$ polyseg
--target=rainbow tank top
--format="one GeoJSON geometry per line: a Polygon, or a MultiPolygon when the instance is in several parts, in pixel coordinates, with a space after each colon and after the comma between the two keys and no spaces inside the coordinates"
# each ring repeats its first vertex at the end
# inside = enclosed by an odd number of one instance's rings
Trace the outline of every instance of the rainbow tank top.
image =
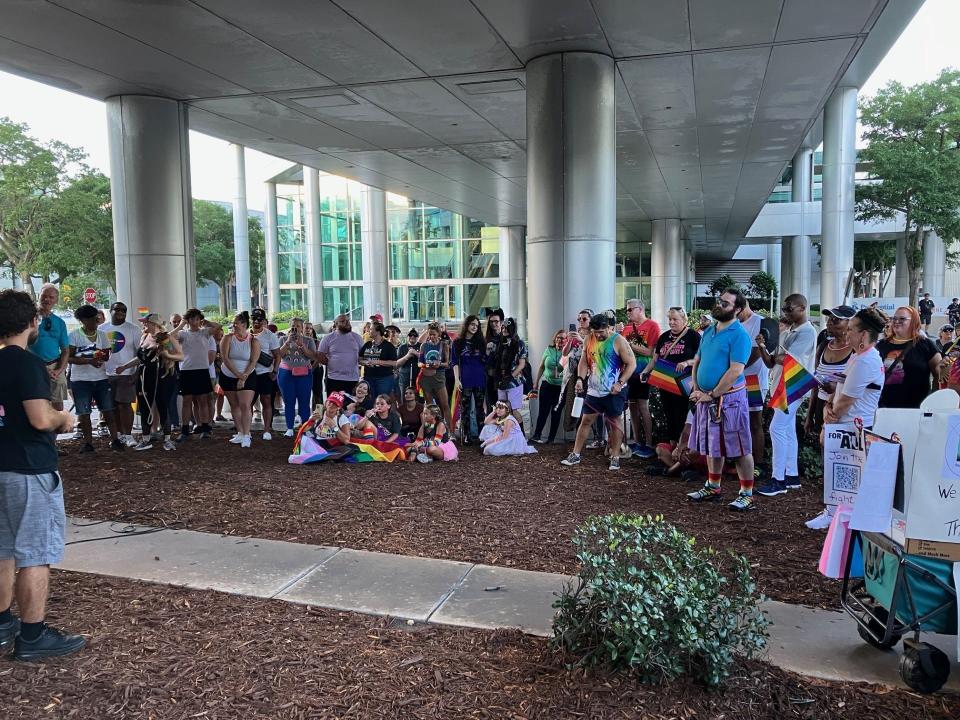
{"type": "Polygon", "coordinates": [[[611,389],[616,382],[623,366],[623,361],[617,352],[615,346],[616,333],[611,334],[606,340],[601,341],[596,339],[591,332],[586,342],[584,350],[590,370],[587,386],[588,394],[597,397],[602,397],[610,394],[611,389]]]}

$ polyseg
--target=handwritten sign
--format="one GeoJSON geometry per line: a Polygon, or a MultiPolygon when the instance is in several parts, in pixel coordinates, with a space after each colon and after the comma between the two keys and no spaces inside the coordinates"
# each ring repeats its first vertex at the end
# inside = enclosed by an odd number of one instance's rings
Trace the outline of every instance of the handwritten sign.
{"type": "Polygon", "coordinates": [[[906,512],[906,538],[951,543],[960,543],[960,412],[954,411],[950,413],[933,413],[920,418],[917,445],[918,451],[915,459],[906,512]]]}
{"type": "Polygon", "coordinates": [[[860,489],[850,522],[850,528],[865,531],[886,533],[890,531],[892,518],[893,502],[900,456],[900,444],[877,441],[869,445],[860,489]]]}
{"type": "Polygon", "coordinates": [[[824,429],[824,502],[827,506],[854,505],[858,494],[866,455],[862,434],[851,422],[850,424],[826,425],[824,429]]]}

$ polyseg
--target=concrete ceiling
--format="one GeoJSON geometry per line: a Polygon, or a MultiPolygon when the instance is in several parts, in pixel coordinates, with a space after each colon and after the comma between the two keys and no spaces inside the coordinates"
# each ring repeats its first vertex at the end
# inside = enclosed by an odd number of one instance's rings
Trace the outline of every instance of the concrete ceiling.
{"type": "Polygon", "coordinates": [[[862,84],[924,0],[402,0],[288,0],[282,3],[247,0],[1,0],[0,68],[97,99],[132,93],[160,95],[189,101],[191,126],[196,130],[500,225],[526,224],[525,62],[540,54],[566,50],[598,51],[616,57],[618,217],[621,239],[649,237],[649,219],[680,217],[695,249],[710,254],[729,254],[746,233],[788,160],[810,134],[829,94],[839,82],[862,84]]]}

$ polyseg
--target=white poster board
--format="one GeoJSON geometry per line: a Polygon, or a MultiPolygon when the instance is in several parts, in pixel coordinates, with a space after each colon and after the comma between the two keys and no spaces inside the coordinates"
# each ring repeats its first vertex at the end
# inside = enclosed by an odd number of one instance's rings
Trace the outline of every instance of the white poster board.
{"type": "Polygon", "coordinates": [[[960,412],[955,411],[950,413],[933,413],[920,418],[916,452],[906,510],[906,538],[951,543],[960,543],[960,412]]]}
{"type": "Polygon", "coordinates": [[[859,490],[863,468],[866,460],[862,434],[853,423],[848,424],[824,425],[824,505],[835,507],[842,504],[853,505],[859,490]]]}

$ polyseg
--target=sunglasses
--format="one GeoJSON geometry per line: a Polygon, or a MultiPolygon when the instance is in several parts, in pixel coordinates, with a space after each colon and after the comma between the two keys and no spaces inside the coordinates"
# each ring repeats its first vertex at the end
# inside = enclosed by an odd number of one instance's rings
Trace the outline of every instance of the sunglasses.
{"type": "Polygon", "coordinates": [[[735,303],[727,301],[719,300],[717,300],[716,305],[722,307],[734,307],[735,303]]]}
{"type": "Polygon", "coordinates": [[[794,307],[791,305],[786,305],[782,306],[781,311],[785,313],[789,313],[793,311],[794,307]]]}

